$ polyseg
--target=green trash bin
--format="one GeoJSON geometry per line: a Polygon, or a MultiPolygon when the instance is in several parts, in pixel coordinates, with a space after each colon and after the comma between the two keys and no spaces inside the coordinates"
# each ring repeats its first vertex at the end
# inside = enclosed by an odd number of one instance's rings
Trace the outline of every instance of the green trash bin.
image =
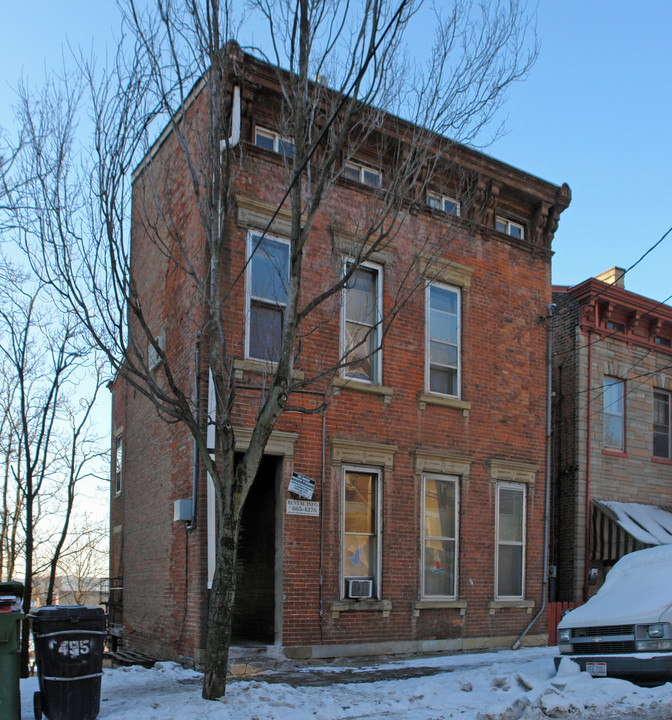
{"type": "Polygon", "coordinates": [[[16,582],[0,583],[0,719],[5,720],[20,720],[20,647],[21,625],[23,614],[20,608],[23,591],[23,584],[16,582]]]}

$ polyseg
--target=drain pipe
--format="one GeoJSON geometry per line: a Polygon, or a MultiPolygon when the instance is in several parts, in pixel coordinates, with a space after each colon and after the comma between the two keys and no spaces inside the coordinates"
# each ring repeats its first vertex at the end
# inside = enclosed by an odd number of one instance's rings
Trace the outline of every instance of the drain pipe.
{"type": "Polygon", "coordinates": [[[241,111],[240,90],[240,86],[236,85],[233,89],[233,98],[231,114],[231,136],[227,139],[220,140],[220,153],[222,153],[229,147],[233,147],[237,146],[240,140],[241,132],[241,111]]]}
{"type": "Polygon", "coordinates": [[[324,406],[322,412],[322,463],[321,486],[320,531],[320,556],[319,579],[319,616],[320,638],[321,643],[323,642],[324,608],[323,578],[324,558],[325,513],[324,499],[325,495],[326,465],[326,413],[327,409],[326,402],[326,393],[324,399],[324,406]]]}
{"type": "MultiPolygon", "coordinates": [[[[191,519],[186,525],[186,530],[191,531],[196,528],[196,512],[197,486],[199,466],[199,453],[197,440],[193,440],[193,465],[192,486],[191,519]]],[[[196,345],[195,368],[195,417],[196,425],[199,425],[200,386],[200,332],[197,337],[196,345]]]]}
{"type": "Polygon", "coordinates": [[[552,325],[553,313],[556,307],[556,303],[552,303],[547,306],[548,313],[547,342],[547,401],[546,434],[546,454],[545,487],[544,534],[543,576],[542,591],[542,604],[540,610],[511,648],[515,650],[519,648],[524,637],[542,615],[546,607],[548,590],[548,570],[550,510],[550,479],[551,457],[551,443],[552,377],[551,373],[552,357],[552,325]]]}

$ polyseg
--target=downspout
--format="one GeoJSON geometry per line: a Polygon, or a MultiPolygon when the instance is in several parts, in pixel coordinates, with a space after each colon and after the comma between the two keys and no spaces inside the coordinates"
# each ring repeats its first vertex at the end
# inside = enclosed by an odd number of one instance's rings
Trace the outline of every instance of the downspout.
{"type": "Polygon", "coordinates": [[[325,405],[322,412],[322,460],[321,485],[320,540],[320,556],[319,579],[319,614],[320,640],[323,644],[324,607],[323,586],[324,550],[325,518],[325,508],[324,504],[326,473],[326,413],[327,409],[325,396],[325,405]]]}
{"type": "MultiPolygon", "coordinates": [[[[196,529],[196,514],[197,488],[199,465],[199,453],[197,440],[193,440],[193,464],[192,487],[191,518],[185,527],[189,531],[196,529]]],[[[196,344],[195,367],[195,421],[197,426],[199,426],[200,386],[200,334],[198,334],[196,344]]]]}
{"type": "Polygon", "coordinates": [[[228,139],[220,141],[220,153],[223,153],[229,147],[234,147],[240,142],[241,119],[240,87],[236,85],[233,89],[233,101],[231,115],[231,135],[228,139]]]}
{"type": "MultiPolygon", "coordinates": [[[[589,329],[587,334],[588,354],[588,373],[587,386],[588,392],[586,430],[586,468],[585,527],[584,570],[583,601],[588,601],[589,585],[589,566],[590,544],[590,507],[591,499],[592,431],[592,369],[593,359],[591,331],[589,329]]],[[[598,309],[596,302],[595,307],[595,325],[598,326],[598,320],[597,315],[598,309]]]]}
{"type": "Polygon", "coordinates": [[[556,303],[552,303],[547,306],[548,313],[547,340],[547,405],[546,428],[546,449],[544,529],[543,581],[542,586],[542,604],[540,610],[524,631],[511,647],[515,650],[519,648],[524,637],[538,620],[546,609],[548,590],[548,572],[550,509],[551,446],[552,414],[552,325],[553,313],[556,307],[556,303]]]}

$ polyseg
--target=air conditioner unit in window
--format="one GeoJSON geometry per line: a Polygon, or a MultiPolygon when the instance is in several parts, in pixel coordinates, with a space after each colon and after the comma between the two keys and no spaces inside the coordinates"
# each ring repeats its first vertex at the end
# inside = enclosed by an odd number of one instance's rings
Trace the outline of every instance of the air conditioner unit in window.
{"type": "Polygon", "coordinates": [[[351,579],[347,581],[347,594],[350,599],[366,599],[372,597],[373,587],[373,581],[369,579],[351,579]]]}
{"type": "MultiPolygon", "coordinates": [[[[151,371],[157,368],[161,361],[160,357],[154,346],[150,343],[148,347],[147,357],[149,370],[151,371]]],[[[163,351],[165,349],[165,334],[163,333],[155,337],[155,341],[163,351]]]]}

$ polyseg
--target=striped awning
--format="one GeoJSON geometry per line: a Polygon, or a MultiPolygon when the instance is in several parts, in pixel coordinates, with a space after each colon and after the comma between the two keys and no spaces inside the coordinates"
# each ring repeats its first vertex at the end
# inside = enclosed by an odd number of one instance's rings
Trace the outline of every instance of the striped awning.
{"type": "Polygon", "coordinates": [[[672,544],[672,512],[669,508],[645,504],[600,500],[593,500],[591,504],[591,546],[590,559],[614,562],[627,553],[655,545],[672,544]]]}

